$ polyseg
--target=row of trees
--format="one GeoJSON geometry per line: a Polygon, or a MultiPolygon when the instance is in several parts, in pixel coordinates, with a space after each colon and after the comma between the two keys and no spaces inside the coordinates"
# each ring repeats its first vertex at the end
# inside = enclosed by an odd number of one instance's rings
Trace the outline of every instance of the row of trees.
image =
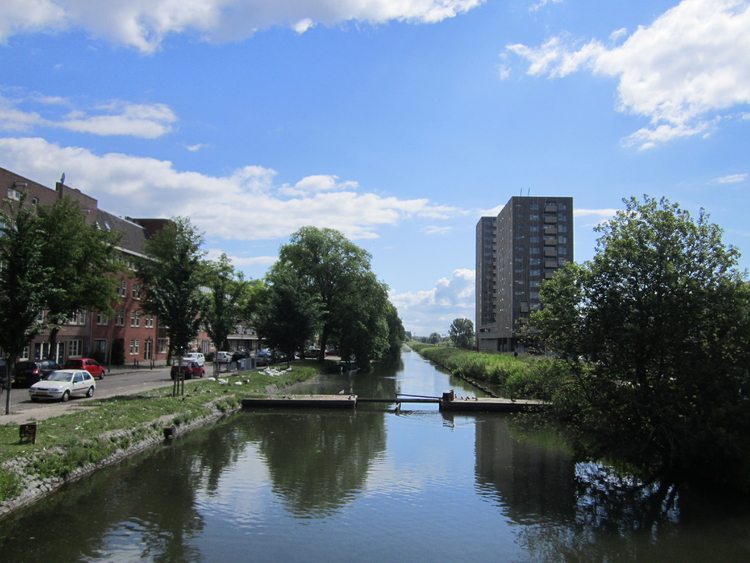
{"type": "MultiPolygon", "coordinates": [[[[370,270],[370,255],[334,230],[305,227],[293,235],[290,243],[281,248],[279,261],[270,269],[265,282],[245,280],[224,254],[215,262],[205,260],[202,236],[187,218],[177,217],[147,239],[144,258],[137,261],[135,274],[144,285],[141,308],[146,313],[156,315],[167,328],[170,344],[170,356],[183,354],[202,326],[218,348],[228,348],[228,336],[242,320],[255,324],[260,338],[291,357],[309,341],[319,338],[321,361],[329,344],[336,346],[343,357],[354,357],[365,366],[373,359],[397,358],[405,334],[395,308],[387,298],[387,289],[370,270]]],[[[51,207],[27,206],[25,197],[16,205],[9,201],[10,213],[0,212],[0,343],[11,367],[29,341],[48,328],[52,344],[69,314],[85,309],[111,313],[111,304],[117,300],[114,274],[125,267],[114,258],[118,235],[89,226],[75,203],[63,199],[51,207]],[[39,312],[47,310],[46,319],[40,320],[39,312]]]]}

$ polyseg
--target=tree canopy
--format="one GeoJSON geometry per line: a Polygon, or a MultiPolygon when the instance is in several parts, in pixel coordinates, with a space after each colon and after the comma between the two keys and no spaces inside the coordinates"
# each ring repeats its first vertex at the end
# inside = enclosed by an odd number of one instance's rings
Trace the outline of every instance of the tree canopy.
{"type": "Polygon", "coordinates": [[[455,346],[459,348],[472,348],[474,344],[474,326],[472,321],[467,318],[456,318],[452,323],[449,330],[449,335],[455,346]]]}
{"type": "Polygon", "coordinates": [[[643,203],[631,197],[613,220],[598,227],[597,253],[592,261],[579,265],[569,263],[541,288],[542,310],[534,313],[531,320],[548,346],[568,364],[570,375],[553,398],[558,412],[580,433],[583,440],[599,454],[665,469],[703,472],[723,461],[747,459],[750,418],[746,404],[749,393],[747,364],[750,359],[750,291],[737,267],[738,250],[722,243],[722,231],[702,209],[696,219],[677,205],[644,196],[643,203]]]}
{"type": "Polygon", "coordinates": [[[306,296],[295,310],[304,318],[317,317],[315,328],[306,337],[311,340],[317,331],[320,347],[320,360],[324,360],[326,347],[332,341],[344,356],[356,356],[358,362],[364,367],[373,359],[397,356],[403,339],[403,329],[394,308],[387,299],[387,287],[378,281],[370,268],[370,254],[352,243],[338,231],[331,229],[321,229],[307,226],[292,235],[290,243],[281,247],[278,260],[270,270],[267,279],[271,295],[278,288],[286,293],[284,299],[290,299],[293,295],[306,296]],[[397,346],[393,343],[394,333],[399,341],[397,346]]]}
{"type": "Polygon", "coordinates": [[[239,322],[246,319],[249,309],[247,302],[252,291],[252,283],[244,279],[242,273],[236,273],[226,254],[222,253],[218,261],[205,263],[206,271],[206,287],[210,290],[203,302],[202,319],[205,330],[218,349],[223,350],[229,350],[228,335],[234,333],[239,322]]]}
{"type": "Polygon", "coordinates": [[[67,320],[70,314],[84,310],[97,310],[106,314],[111,312],[111,302],[116,299],[115,278],[106,274],[118,272],[122,265],[114,260],[115,246],[121,235],[112,231],[102,230],[88,224],[77,203],[67,198],[57,201],[51,206],[39,206],[37,212],[41,227],[45,234],[42,252],[44,264],[52,269],[50,284],[52,290],[46,302],[47,315],[50,321],[50,354],[54,352],[56,336],[61,327],[61,321],[67,320]]]}
{"type": "MultiPolygon", "coordinates": [[[[46,238],[42,225],[34,209],[26,206],[26,194],[23,194],[18,203],[6,200],[10,208],[8,212],[0,210],[0,344],[8,360],[6,364],[10,370],[28,342],[44,330],[45,326],[39,316],[46,306],[48,301],[57,290],[52,288],[50,281],[53,275],[52,269],[44,263],[42,251],[46,238]]],[[[9,414],[10,396],[10,376],[6,382],[8,390],[6,394],[6,414],[9,414]]]]}
{"type": "Polygon", "coordinates": [[[286,354],[288,362],[293,358],[296,352],[304,348],[306,341],[310,339],[318,324],[320,312],[316,296],[308,292],[303,280],[288,268],[278,268],[271,271],[266,279],[267,284],[262,290],[255,320],[255,327],[259,335],[267,345],[286,354]]]}
{"type": "Polygon", "coordinates": [[[204,253],[201,249],[203,237],[187,218],[177,217],[168,222],[148,239],[145,250],[146,257],[137,262],[137,276],[144,284],[141,307],[147,313],[156,315],[165,326],[169,337],[170,356],[186,352],[190,341],[197,336],[201,322],[200,313],[204,310],[205,294],[201,291],[206,282],[206,270],[202,262],[204,253]]]}

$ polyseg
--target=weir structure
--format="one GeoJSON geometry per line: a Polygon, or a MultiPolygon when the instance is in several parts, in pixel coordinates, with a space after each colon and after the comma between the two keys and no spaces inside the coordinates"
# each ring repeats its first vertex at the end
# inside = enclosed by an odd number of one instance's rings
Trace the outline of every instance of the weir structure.
{"type": "Polygon", "coordinates": [[[296,408],[321,408],[354,409],[358,403],[365,404],[377,403],[382,404],[396,404],[396,411],[400,410],[402,404],[439,404],[439,411],[464,412],[505,412],[510,413],[537,410],[544,408],[548,403],[534,400],[491,398],[457,397],[452,390],[439,397],[399,394],[393,398],[365,398],[354,395],[288,395],[271,397],[246,398],[241,400],[244,408],[265,407],[296,408]]]}

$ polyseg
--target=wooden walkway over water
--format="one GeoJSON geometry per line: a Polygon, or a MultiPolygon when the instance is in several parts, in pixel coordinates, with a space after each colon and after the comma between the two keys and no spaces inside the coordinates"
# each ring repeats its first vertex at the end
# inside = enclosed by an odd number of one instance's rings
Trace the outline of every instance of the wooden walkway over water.
{"type": "Polygon", "coordinates": [[[396,404],[396,410],[400,410],[402,404],[439,404],[439,411],[462,412],[505,412],[512,413],[543,409],[546,404],[540,401],[530,400],[518,400],[495,398],[484,398],[456,397],[451,390],[440,397],[433,397],[409,395],[399,395],[393,398],[364,398],[353,395],[290,395],[256,398],[246,398],[242,400],[243,407],[320,408],[353,409],[359,404],[396,404]]]}

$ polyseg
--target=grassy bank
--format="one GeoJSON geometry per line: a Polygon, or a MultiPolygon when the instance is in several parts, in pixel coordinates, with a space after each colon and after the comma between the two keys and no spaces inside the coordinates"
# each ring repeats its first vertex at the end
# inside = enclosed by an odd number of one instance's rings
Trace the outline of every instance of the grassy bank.
{"type": "Polygon", "coordinates": [[[77,469],[106,460],[115,453],[145,440],[161,438],[164,427],[173,425],[179,428],[218,411],[223,412],[236,409],[242,397],[264,395],[320,373],[321,365],[314,361],[294,362],[292,371],[274,377],[255,370],[224,377],[227,383],[206,379],[185,381],[185,396],[171,397],[172,385],[136,395],[126,395],[82,402],[74,406],[82,410],[38,422],[35,444],[19,444],[19,425],[9,424],[0,426],[0,502],[16,497],[30,481],[52,478],[66,479],[77,469]]]}
{"type": "Polygon", "coordinates": [[[548,384],[554,379],[553,374],[564,367],[549,358],[525,355],[515,357],[511,355],[480,353],[475,351],[444,347],[415,342],[407,342],[408,346],[418,353],[456,376],[482,383],[490,383],[497,387],[505,397],[550,400],[552,391],[548,384]]]}

